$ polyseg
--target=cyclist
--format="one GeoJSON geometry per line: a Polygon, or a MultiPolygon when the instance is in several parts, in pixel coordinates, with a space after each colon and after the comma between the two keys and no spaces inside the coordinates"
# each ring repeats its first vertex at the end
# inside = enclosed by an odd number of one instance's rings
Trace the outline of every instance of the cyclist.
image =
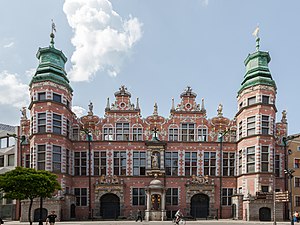
{"type": "Polygon", "coordinates": [[[179,224],[180,219],[184,216],[183,215],[180,209],[179,208],[175,214],[175,223],[178,224],[179,224]]]}

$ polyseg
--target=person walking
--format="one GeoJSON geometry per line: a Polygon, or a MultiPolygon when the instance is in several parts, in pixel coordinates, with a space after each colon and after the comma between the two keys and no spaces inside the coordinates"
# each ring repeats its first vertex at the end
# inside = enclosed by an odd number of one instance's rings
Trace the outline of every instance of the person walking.
{"type": "Polygon", "coordinates": [[[138,209],[137,217],[136,222],[139,220],[142,222],[143,218],[142,217],[142,213],[140,209],[138,209]]]}
{"type": "Polygon", "coordinates": [[[52,211],[50,215],[47,216],[47,220],[46,221],[47,223],[45,224],[48,224],[48,221],[50,225],[54,225],[55,223],[55,219],[57,218],[57,214],[56,216],[55,211],[52,211]]]}

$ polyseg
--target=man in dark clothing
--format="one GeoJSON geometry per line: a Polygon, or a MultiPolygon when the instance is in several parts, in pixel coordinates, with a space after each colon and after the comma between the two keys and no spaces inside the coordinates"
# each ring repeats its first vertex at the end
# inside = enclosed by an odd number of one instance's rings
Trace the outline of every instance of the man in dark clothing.
{"type": "Polygon", "coordinates": [[[57,218],[57,214],[56,216],[55,211],[52,211],[50,215],[47,216],[47,223],[48,221],[50,225],[54,225],[55,223],[55,219],[57,218]]]}
{"type": "Polygon", "coordinates": [[[142,223],[143,218],[142,217],[142,213],[140,209],[139,208],[137,215],[136,223],[139,219],[142,223]]]}

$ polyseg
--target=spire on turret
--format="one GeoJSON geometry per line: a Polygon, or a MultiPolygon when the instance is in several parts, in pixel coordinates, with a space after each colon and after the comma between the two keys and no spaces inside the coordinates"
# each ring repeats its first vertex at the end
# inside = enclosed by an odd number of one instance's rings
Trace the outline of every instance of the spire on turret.
{"type": "Polygon", "coordinates": [[[174,98],[172,98],[172,102],[171,111],[174,111],[175,109],[174,98]]]}
{"type": "Polygon", "coordinates": [[[136,103],[136,110],[139,110],[140,109],[139,104],[139,98],[137,98],[136,103]]]}
{"type": "Polygon", "coordinates": [[[201,111],[204,111],[202,112],[206,111],[205,108],[204,102],[204,98],[202,98],[201,109],[201,111]]]}
{"type": "Polygon", "coordinates": [[[56,32],[56,26],[52,18],[51,22],[52,20],[51,30],[50,39],[51,37],[50,43],[50,47],[54,47],[54,39],[55,37],[54,32],[56,32]]]}
{"type": "Polygon", "coordinates": [[[256,51],[259,51],[260,43],[259,45],[260,40],[259,35],[259,26],[258,25],[252,34],[252,35],[256,37],[256,51]]]}
{"type": "Polygon", "coordinates": [[[110,105],[109,96],[107,99],[107,102],[105,110],[106,111],[110,110],[110,105]]]}

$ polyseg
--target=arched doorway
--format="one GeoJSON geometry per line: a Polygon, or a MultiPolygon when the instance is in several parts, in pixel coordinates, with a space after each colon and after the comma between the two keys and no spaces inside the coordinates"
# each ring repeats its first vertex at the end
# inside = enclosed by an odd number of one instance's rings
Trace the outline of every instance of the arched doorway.
{"type": "Polygon", "coordinates": [[[209,198],[207,195],[203,194],[195,194],[191,199],[191,210],[190,214],[195,218],[206,218],[209,214],[209,198]]]}
{"type": "Polygon", "coordinates": [[[259,220],[262,221],[271,221],[271,209],[267,207],[263,207],[259,209],[259,220]]]}
{"type": "Polygon", "coordinates": [[[100,199],[100,217],[101,215],[103,219],[117,219],[120,215],[120,200],[118,196],[114,194],[104,194],[100,199]]]}
{"type": "MultiPolygon", "coordinates": [[[[40,218],[40,208],[38,208],[34,210],[34,217],[33,222],[38,222],[40,218]]],[[[42,221],[45,222],[48,214],[48,210],[44,208],[42,208],[42,221]]]]}
{"type": "Polygon", "coordinates": [[[76,218],[76,208],[75,204],[71,204],[70,214],[70,218],[76,218]]]}

